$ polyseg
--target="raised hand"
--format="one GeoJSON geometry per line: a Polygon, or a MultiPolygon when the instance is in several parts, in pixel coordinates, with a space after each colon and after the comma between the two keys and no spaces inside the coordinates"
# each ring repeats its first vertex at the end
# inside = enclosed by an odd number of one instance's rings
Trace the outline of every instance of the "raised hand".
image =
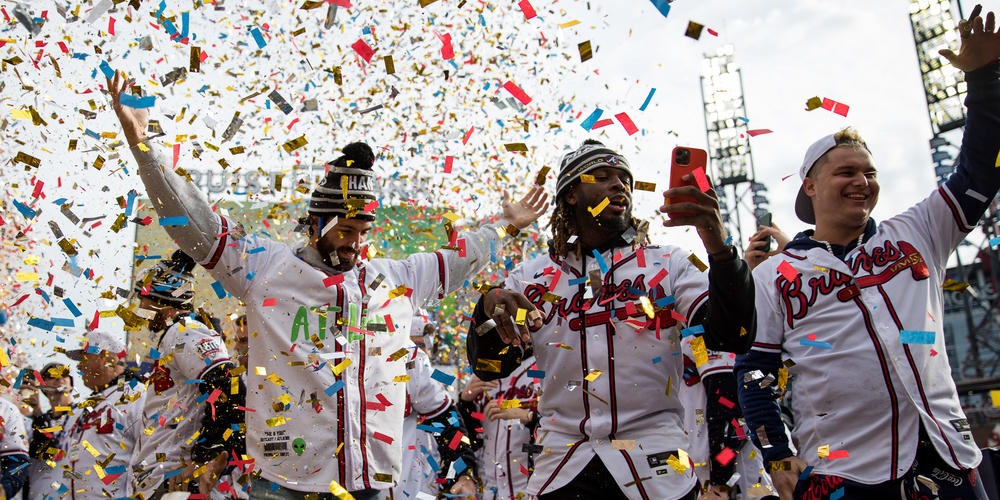
{"type": "Polygon", "coordinates": [[[547,211],[549,205],[547,201],[548,196],[541,186],[535,186],[520,200],[516,203],[509,200],[507,190],[503,194],[503,218],[510,222],[519,229],[523,229],[535,221],[547,211]]]}
{"type": "MultiPolygon", "coordinates": [[[[667,227],[694,226],[706,249],[709,254],[714,254],[725,250],[726,231],[723,227],[717,196],[713,188],[703,192],[699,188],[691,185],[669,189],[663,192],[665,199],[665,204],[658,209],[662,213],[686,213],[691,215],[670,218],[662,223],[667,227]],[[695,200],[676,203],[671,203],[671,199],[685,197],[695,200]]],[[[682,180],[693,184],[695,180],[693,174],[682,176],[682,180]]]]}
{"type": "Polygon", "coordinates": [[[130,146],[134,146],[146,138],[146,131],[148,123],[148,110],[132,108],[121,104],[121,95],[128,87],[132,83],[132,79],[125,79],[117,69],[113,79],[106,78],[107,86],[112,99],[112,106],[122,126],[125,137],[130,146]]]}
{"type": "Polygon", "coordinates": [[[981,16],[982,6],[977,4],[971,13],[969,19],[961,21],[958,26],[961,37],[961,46],[957,54],[949,49],[940,50],[939,53],[950,61],[957,68],[969,72],[997,61],[1000,56],[1000,34],[996,30],[995,16],[993,12],[989,12],[986,17],[985,24],[981,16]]]}
{"type": "Polygon", "coordinates": [[[744,253],[745,259],[750,269],[754,268],[766,259],[783,251],[784,247],[791,239],[777,227],[777,225],[772,224],[772,226],[758,226],[759,231],[750,237],[749,242],[744,253]],[[766,245],[765,240],[769,237],[773,237],[778,246],[772,251],[765,251],[766,245]]]}

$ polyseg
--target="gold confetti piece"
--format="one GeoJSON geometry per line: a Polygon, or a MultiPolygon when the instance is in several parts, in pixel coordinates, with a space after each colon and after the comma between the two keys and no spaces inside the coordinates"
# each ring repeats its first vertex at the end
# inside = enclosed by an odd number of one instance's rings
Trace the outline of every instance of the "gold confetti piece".
{"type": "Polygon", "coordinates": [[[500,408],[505,410],[508,409],[521,408],[521,403],[520,399],[507,399],[509,400],[504,400],[500,402],[500,408]]]}
{"type": "Polygon", "coordinates": [[[390,360],[394,361],[398,360],[404,356],[406,356],[409,351],[405,348],[400,348],[400,349],[391,354],[389,357],[390,360]]]}
{"type": "Polygon", "coordinates": [[[442,216],[446,218],[450,221],[454,222],[460,219],[461,217],[453,212],[449,211],[442,216]]]}
{"type": "Polygon", "coordinates": [[[102,156],[98,155],[96,159],[94,160],[93,167],[98,170],[100,170],[106,161],[102,156]]]}
{"type": "Polygon", "coordinates": [[[383,59],[387,74],[393,74],[395,71],[393,59],[391,55],[385,55],[383,59]]]}
{"type": "Polygon", "coordinates": [[[504,145],[505,149],[509,152],[528,152],[527,146],[523,143],[508,143],[504,145]]]}
{"type": "MultiPolygon", "coordinates": [[[[476,360],[476,370],[489,372],[494,373],[500,373],[501,369],[501,361],[499,360],[485,359],[481,358],[476,360]]],[[[4,351],[0,349],[0,355],[5,355],[4,351]]]]}
{"type": "Polygon", "coordinates": [[[588,207],[587,209],[591,214],[592,216],[596,217],[608,206],[610,202],[609,198],[605,197],[596,207],[588,207]]]}
{"type": "Polygon", "coordinates": [[[823,445],[819,446],[817,450],[817,454],[819,458],[826,458],[830,453],[830,448],[828,444],[827,445],[823,445]]]}
{"type": "Polygon", "coordinates": [[[14,118],[25,119],[29,120],[33,118],[31,114],[28,110],[16,109],[11,109],[11,114],[14,118]]]}
{"type": "Polygon", "coordinates": [[[518,308],[515,318],[515,323],[519,325],[525,325],[525,318],[528,310],[522,308],[518,308]]]}
{"type": "Polygon", "coordinates": [[[101,455],[88,441],[84,440],[82,442],[83,447],[91,454],[95,457],[99,457],[101,455]]]}
{"type": "Polygon", "coordinates": [[[996,159],[995,166],[995,167],[1000,168],[1000,153],[999,151],[996,159]]]}
{"type": "Polygon", "coordinates": [[[578,44],[578,49],[580,54],[581,62],[584,62],[592,58],[592,53],[591,42],[588,40],[578,44]]]}
{"type": "Polygon", "coordinates": [[[785,391],[787,385],[789,374],[788,369],[784,368],[779,368],[778,386],[781,391],[785,391]]]}
{"type": "Polygon", "coordinates": [[[238,394],[239,390],[239,377],[231,377],[231,381],[230,394],[233,395],[238,394]]]}
{"type": "Polygon", "coordinates": [[[643,310],[650,319],[653,319],[655,314],[653,306],[650,300],[647,296],[644,295],[639,297],[640,302],[643,310]]]}
{"type": "Polygon", "coordinates": [[[647,191],[651,192],[655,191],[656,184],[651,182],[635,181],[635,190],[647,191]]]}
{"type": "Polygon", "coordinates": [[[696,366],[700,367],[708,362],[708,355],[703,336],[693,336],[691,342],[691,346],[696,366]]]}
{"type": "Polygon", "coordinates": [[[56,426],[54,427],[45,428],[41,429],[38,429],[39,432],[46,433],[50,433],[57,432],[61,430],[62,430],[62,426],[56,426]]]}
{"type": "Polygon", "coordinates": [[[433,3],[438,0],[418,0],[421,7],[425,7],[433,3]]]}
{"type": "Polygon", "coordinates": [[[266,367],[260,366],[256,366],[255,369],[255,374],[261,376],[266,376],[267,372],[266,367]]]}
{"type": "Polygon", "coordinates": [[[947,279],[942,285],[942,289],[951,291],[962,292],[966,290],[970,285],[967,283],[951,279],[947,279]]]}
{"type": "Polygon", "coordinates": [[[549,292],[545,292],[542,297],[542,300],[546,302],[552,303],[554,304],[558,302],[561,298],[560,296],[553,294],[549,292]]]}
{"type": "Polygon", "coordinates": [[[201,51],[200,47],[194,46],[190,46],[189,71],[194,72],[200,72],[201,51]]]}
{"type": "Polygon", "coordinates": [[[817,96],[808,99],[806,103],[806,110],[809,111],[822,107],[822,100],[817,96]]]}
{"type": "Polygon", "coordinates": [[[340,375],[343,371],[345,369],[352,364],[351,359],[346,358],[333,367],[332,370],[335,375],[340,375]]]}
{"type": "Polygon", "coordinates": [[[32,167],[36,167],[36,168],[40,166],[40,160],[32,156],[22,152],[18,152],[15,156],[14,161],[17,162],[23,163],[32,167]]]}
{"type": "Polygon", "coordinates": [[[379,473],[375,473],[372,478],[376,481],[386,483],[393,483],[392,475],[390,474],[379,473]]]}
{"type": "Polygon", "coordinates": [[[580,177],[580,181],[583,183],[596,183],[595,178],[593,175],[587,174],[581,174],[580,177]]]}
{"type": "Polygon", "coordinates": [[[592,370],[584,379],[591,382],[597,379],[603,372],[600,370],[592,370]]]}
{"type": "Polygon", "coordinates": [[[992,405],[995,407],[1000,407],[1000,390],[990,390],[989,392],[991,399],[992,405]]]}
{"type": "Polygon", "coordinates": [[[617,450],[634,450],[636,446],[636,440],[611,440],[612,449],[617,450]]]}
{"type": "Polygon", "coordinates": [[[405,383],[409,382],[410,378],[410,375],[399,375],[395,377],[394,376],[393,382],[398,382],[405,383]]]}
{"type": "Polygon", "coordinates": [[[309,0],[305,0],[303,4],[300,7],[300,9],[305,10],[311,10],[320,7],[325,3],[323,1],[309,0]]]}
{"type": "MultiPolygon", "coordinates": [[[[344,488],[340,484],[335,481],[331,481],[329,487],[330,493],[337,497],[340,500],[354,500],[354,497],[344,488]]],[[[343,444],[341,442],[341,447],[343,444]]]]}
{"type": "Polygon", "coordinates": [[[273,373],[269,375],[268,374],[267,379],[277,386],[280,386],[284,384],[284,382],[282,378],[273,373]]]}
{"type": "Polygon", "coordinates": [[[559,24],[558,27],[561,28],[567,28],[575,26],[581,23],[577,20],[572,20],[567,22],[559,24]]]}
{"type": "Polygon", "coordinates": [[[543,166],[539,173],[537,175],[535,180],[535,184],[540,186],[545,184],[547,174],[550,170],[550,166],[543,166]]]}
{"type": "Polygon", "coordinates": [[[267,427],[274,427],[283,425],[286,423],[286,419],[282,416],[278,416],[266,420],[267,427]]]}
{"type": "Polygon", "coordinates": [[[38,281],[39,277],[37,273],[25,273],[18,272],[16,275],[18,281],[38,281]]]}
{"type": "Polygon", "coordinates": [[[671,395],[672,389],[672,376],[668,376],[666,387],[665,395],[669,397],[671,395]]]}
{"type": "Polygon", "coordinates": [[[823,267],[817,266],[813,266],[813,268],[821,272],[829,272],[829,269],[823,267]]]}
{"type": "Polygon", "coordinates": [[[389,292],[389,299],[393,299],[402,296],[406,294],[407,289],[405,285],[401,285],[395,289],[394,289],[389,292]]]}
{"type": "MultiPolygon", "coordinates": [[[[304,135],[283,144],[282,147],[286,153],[290,153],[295,150],[298,149],[307,144],[307,140],[305,135],[304,135]]],[[[346,175],[344,178],[346,179],[346,175]]]]}
{"type": "Polygon", "coordinates": [[[700,37],[704,28],[704,25],[691,21],[689,21],[688,25],[685,32],[685,36],[698,40],[700,37]]]}
{"type": "Polygon", "coordinates": [[[708,268],[695,254],[691,254],[688,259],[692,264],[702,272],[706,271],[708,268]]]}

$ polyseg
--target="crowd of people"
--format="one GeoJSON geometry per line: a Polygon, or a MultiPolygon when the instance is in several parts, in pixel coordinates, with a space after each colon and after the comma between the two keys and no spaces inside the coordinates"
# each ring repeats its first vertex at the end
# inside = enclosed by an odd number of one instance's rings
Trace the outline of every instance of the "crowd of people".
{"type": "Polygon", "coordinates": [[[21,392],[21,407],[0,399],[2,485],[5,498],[240,498],[271,499],[482,498],[487,499],[904,498],[985,499],[987,493],[976,470],[981,458],[952,381],[942,333],[942,284],[948,257],[983,214],[1000,187],[996,164],[1000,133],[1000,39],[992,12],[983,19],[978,8],[960,26],[961,50],[942,54],[967,75],[967,124],[954,175],[925,199],[879,224],[870,217],[880,194],[876,164],[862,136],[850,127],[821,138],[806,149],[795,215],[813,228],[789,238],[774,227],[761,227],[742,254],[724,229],[716,195],[689,173],[663,194],[666,227],[694,227],[709,262],[679,247],[650,242],[648,222],[633,214],[633,168],[625,156],[591,139],[561,158],[552,206],[540,185],[473,229],[454,231],[448,247],[399,259],[369,258],[366,242],[376,220],[376,153],[364,142],[351,143],[330,163],[298,224],[307,242],[296,247],[248,232],[208,203],[203,192],[172,168],[165,148],[148,135],[148,112],[121,103],[132,82],[116,71],[106,86],[149,200],[160,217],[187,221],[164,227],[179,248],[136,280],[132,294],[141,330],[128,338],[141,361],[129,363],[125,332],[100,327],[86,333],[86,345],[66,354],[74,363],[23,369],[12,387],[21,392]],[[435,319],[423,306],[465,287],[500,250],[543,215],[551,215],[548,252],[513,265],[502,282],[483,287],[467,324],[467,353],[472,373],[455,394],[447,391],[456,378],[431,364],[435,319]],[[244,306],[226,330],[196,308],[194,272],[200,266],[244,306]],[[73,382],[76,371],[91,394],[81,399],[73,382]],[[786,393],[794,394],[789,415],[778,404],[786,393]]]}

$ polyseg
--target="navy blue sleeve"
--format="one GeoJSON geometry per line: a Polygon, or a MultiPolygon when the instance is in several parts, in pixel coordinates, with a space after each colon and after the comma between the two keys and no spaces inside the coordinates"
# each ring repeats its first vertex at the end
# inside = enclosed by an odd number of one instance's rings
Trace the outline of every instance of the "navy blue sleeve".
{"type": "Polygon", "coordinates": [[[481,296],[474,309],[467,333],[467,354],[469,362],[476,376],[485,381],[499,380],[511,374],[522,362],[524,351],[520,346],[515,346],[504,343],[495,327],[488,331],[481,334],[478,332],[479,326],[485,323],[490,319],[484,311],[484,297],[481,296]]]}
{"type": "Polygon", "coordinates": [[[706,393],[707,399],[705,415],[707,422],[709,437],[710,463],[710,485],[726,485],[735,471],[736,458],[723,465],[717,458],[724,449],[728,448],[735,453],[739,454],[741,444],[739,439],[733,431],[732,421],[742,417],[741,413],[735,402],[738,398],[735,376],[732,371],[723,371],[705,375],[702,379],[702,384],[706,393]],[[722,403],[722,398],[729,402],[729,404],[722,403]]]}
{"type": "Polygon", "coordinates": [[[1000,75],[1000,63],[995,63],[965,74],[969,92],[966,98],[967,118],[960,151],[956,163],[956,169],[944,184],[952,196],[944,195],[956,216],[956,221],[965,232],[972,230],[1000,188],[1000,170],[995,167],[1000,147],[1000,75]],[[969,195],[970,190],[978,195],[969,195]]]}
{"type": "Polygon", "coordinates": [[[777,401],[779,397],[777,382],[781,365],[781,357],[779,353],[771,353],[752,350],[736,357],[735,371],[738,390],[738,399],[753,442],[761,450],[765,461],[777,461],[793,456],[782,420],[780,407],[777,401]]]}
{"type": "Polygon", "coordinates": [[[19,491],[26,481],[29,475],[29,456],[25,453],[19,453],[0,457],[0,466],[2,466],[2,478],[0,480],[7,498],[13,498],[15,494],[19,491]]]}

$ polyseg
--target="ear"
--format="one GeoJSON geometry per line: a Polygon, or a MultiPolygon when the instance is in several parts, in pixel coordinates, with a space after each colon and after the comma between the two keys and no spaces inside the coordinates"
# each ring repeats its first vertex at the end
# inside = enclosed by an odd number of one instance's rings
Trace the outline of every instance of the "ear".
{"type": "Polygon", "coordinates": [[[815,197],[816,191],[816,182],[814,178],[810,177],[806,177],[803,181],[803,190],[807,196],[811,198],[815,197]]]}

